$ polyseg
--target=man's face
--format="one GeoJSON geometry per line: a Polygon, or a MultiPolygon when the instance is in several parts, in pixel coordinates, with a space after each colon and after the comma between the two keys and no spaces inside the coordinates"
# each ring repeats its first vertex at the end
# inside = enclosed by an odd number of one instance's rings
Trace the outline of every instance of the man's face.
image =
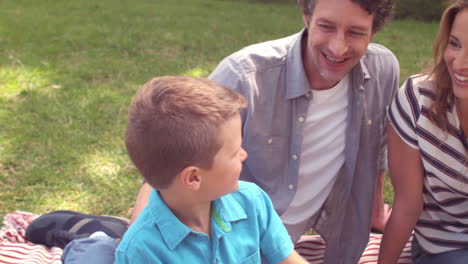
{"type": "Polygon", "coordinates": [[[306,43],[304,43],[302,52],[305,69],[312,89],[327,89],[332,87],[344,77],[359,61],[366,52],[369,43],[373,35],[372,31],[373,15],[369,14],[366,10],[350,0],[317,0],[317,2],[309,22],[304,15],[304,20],[308,28],[308,34],[306,43]]]}

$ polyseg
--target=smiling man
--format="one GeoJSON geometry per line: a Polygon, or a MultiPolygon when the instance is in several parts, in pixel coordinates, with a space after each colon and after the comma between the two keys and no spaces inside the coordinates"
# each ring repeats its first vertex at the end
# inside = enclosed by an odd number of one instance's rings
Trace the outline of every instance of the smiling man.
{"type": "Polygon", "coordinates": [[[395,56],[383,46],[371,43],[372,37],[391,17],[394,0],[298,0],[302,10],[305,29],[290,37],[249,46],[225,58],[209,77],[215,81],[246,96],[249,105],[242,114],[244,146],[249,155],[242,172],[242,179],[256,183],[269,194],[293,241],[297,241],[304,232],[311,228],[317,230],[327,242],[326,263],[356,263],[367,243],[371,226],[382,231],[391,211],[383,201],[383,182],[386,169],[386,109],[398,87],[399,67],[395,56]]]}

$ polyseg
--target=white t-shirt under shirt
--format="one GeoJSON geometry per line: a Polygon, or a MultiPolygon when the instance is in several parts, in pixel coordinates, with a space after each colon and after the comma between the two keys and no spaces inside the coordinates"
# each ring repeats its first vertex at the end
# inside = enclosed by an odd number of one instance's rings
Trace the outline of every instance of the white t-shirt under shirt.
{"type": "MultiPolygon", "coordinates": [[[[349,78],[347,74],[338,84],[331,88],[326,90],[312,90],[312,99],[310,102],[307,115],[303,124],[303,140],[301,150],[301,161],[299,169],[299,175],[296,194],[287,210],[281,217],[288,230],[294,230],[294,233],[301,234],[309,229],[309,220],[319,209],[323,204],[328,196],[335,182],[339,171],[344,164],[345,157],[344,153],[348,111],[348,102],[349,78]]],[[[292,237],[293,242],[297,241],[300,237],[292,237]]]]}

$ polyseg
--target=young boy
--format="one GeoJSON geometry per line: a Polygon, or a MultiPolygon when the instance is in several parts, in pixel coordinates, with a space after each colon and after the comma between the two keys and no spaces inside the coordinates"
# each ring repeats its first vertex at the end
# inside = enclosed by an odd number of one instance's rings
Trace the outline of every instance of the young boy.
{"type": "Polygon", "coordinates": [[[293,243],[275,211],[268,196],[256,185],[238,180],[242,167],[242,162],[247,158],[247,154],[241,146],[241,120],[239,111],[247,104],[242,96],[206,79],[185,77],[160,77],[152,80],[139,89],[130,106],[126,135],[126,144],[129,155],[136,167],[145,179],[154,189],[150,196],[149,203],[126,233],[116,252],[116,263],[284,263],[307,263],[293,249],[293,243]]]}

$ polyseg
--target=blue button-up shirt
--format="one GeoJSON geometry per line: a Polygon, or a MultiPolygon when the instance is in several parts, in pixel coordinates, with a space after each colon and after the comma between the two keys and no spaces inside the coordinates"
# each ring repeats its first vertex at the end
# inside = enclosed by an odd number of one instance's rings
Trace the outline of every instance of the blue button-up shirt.
{"type": "MultiPolygon", "coordinates": [[[[269,194],[279,215],[285,212],[296,193],[300,162],[314,162],[314,160],[301,160],[301,149],[303,134],[303,122],[307,117],[307,108],[312,97],[303,65],[301,51],[301,38],[307,33],[303,31],[290,37],[249,46],[225,58],[217,67],[209,78],[245,96],[248,101],[248,107],[242,112],[243,128],[243,146],[249,154],[241,175],[241,179],[256,183],[269,194]]],[[[315,228],[327,242],[326,263],[356,263],[367,243],[370,230],[376,176],[387,168],[386,161],[386,109],[398,88],[399,67],[396,58],[389,50],[378,44],[370,44],[366,54],[350,72],[349,85],[349,98],[345,153],[345,163],[329,196],[317,214],[310,217],[310,226],[315,228]]]]}
{"type": "Polygon", "coordinates": [[[293,244],[279,217],[276,213],[268,196],[255,184],[240,181],[238,191],[224,196],[212,202],[211,237],[204,233],[194,231],[179,220],[166,205],[154,189],[150,195],[149,203],[135,222],[126,233],[116,252],[116,264],[131,263],[192,263],[196,264],[215,263],[237,264],[244,263],[278,263],[290,255],[293,249],[293,244]]]}

